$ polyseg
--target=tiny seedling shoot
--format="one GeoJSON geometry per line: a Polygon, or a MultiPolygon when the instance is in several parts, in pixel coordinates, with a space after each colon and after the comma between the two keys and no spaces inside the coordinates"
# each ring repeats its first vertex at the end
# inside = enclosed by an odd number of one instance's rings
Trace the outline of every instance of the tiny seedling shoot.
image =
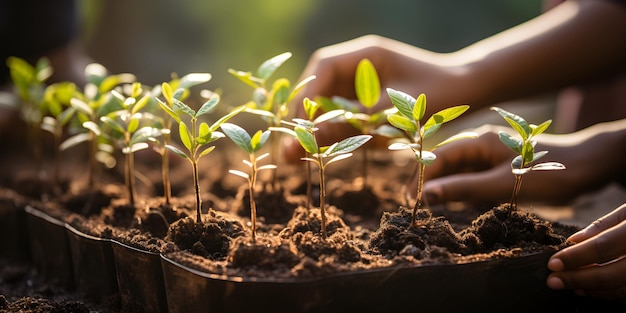
{"type": "MultiPolygon", "coordinates": [[[[233,69],[229,69],[229,73],[233,74],[237,78],[254,89],[251,102],[247,102],[245,111],[262,117],[268,124],[268,128],[275,127],[280,127],[282,122],[289,112],[288,106],[291,101],[307,83],[314,79],[314,76],[310,76],[299,82],[292,90],[290,81],[285,78],[276,79],[269,88],[269,78],[293,55],[289,52],[285,52],[269,59],[263,62],[258,68],[255,74],[250,72],[238,71],[233,69]]],[[[277,158],[279,154],[279,148],[280,136],[272,136],[270,139],[270,162],[277,165],[277,158]]],[[[272,175],[272,188],[277,191],[277,176],[275,170],[272,175]]]]}
{"type": "MultiPolygon", "coordinates": [[[[284,128],[280,130],[287,133],[296,138],[304,149],[310,156],[302,158],[302,160],[312,162],[318,166],[320,189],[320,202],[321,230],[322,238],[327,238],[326,227],[325,204],[325,171],[327,166],[332,163],[351,157],[353,151],[360,147],[373,137],[370,135],[359,135],[353,136],[327,146],[319,146],[315,136],[316,124],[322,122],[319,120],[310,121],[301,119],[293,119],[296,124],[293,130],[284,128]]],[[[338,116],[334,114],[343,114],[344,110],[339,110],[335,112],[330,111],[317,117],[326,120],[338,116]]],[[[305,97],[304,101],[312,101],[305,97]]],[[[310,107],[316,107],[316,105],[310,105],[310,107]]]]}
{"type": "Polygon", "coordinates": [[[541,151],[535,152],[534,149],[537,142],[534,138],[545,131],[552,124],[550,119],[538,125],[530,124],[523,118],[498,107],[490,108],[500,114],[504,119],[518,134],[519,138],[513,136],[503,131],[499,131],[499,138],[506,146],[518,154],[511,162],[512,173],[515,177],[515,183],[510,202],[511,209],[517,209],[517,201],[521,186],[523,175],[531,171],[563,170],[566,166],[557,162],[546,162],[532,165],[529,165],[546,155],[549,151],[541,151]]]}
{"type": "MultiPolygon", "coordinates": [[[[383,110],[371,112],[380,99],[380,83],[377,71],[372,63],[369,59],[362,59],[357,66],[355,74],[355,90],[358,102],[360,106],[352,101],[339,96],[335,96],[330,99],[321,97],[318,99],[324,108],[337,109],[341,109],[346,110],[345,119],[362,134],[367,135],[373,135],[377,134],[392,138],[401,136],[401,133],[395,128],[390,126],[386,123],[387,110],[383,110]]],[[[362,165],[363,187],[367,188],[368,164],[368,150],[365,146],[361,151],[362,155],[362,165]]]]}
{"type": "MultiPolygon", "coordinates": [[[[191,73],[179,78],[175,78],[169,82],[165,82],[161,84],[161,88],[155,87],[153,91],[155,98],[160,91],[165,100],[164,102],[157,98],[156,99],[162,105],[166,105],[172,108],[174,98],[180,101],[184,101],[190,95],[189,88],[208,81],[212,78],[210,73],[191,73]]],[[[168,149],[164,147],[170,144],[171,136],[170,131],[172,127],[172,119],[167,113],[162,118],[163,129],[161,134],[162,140],[155,138],[149,139],[156,144],[155,150],[161,155],[161,169],[164,199],[166,205],[171,205],[171,184],[169,174],[169,158],[168,149]]]]}
{"type": "Polygon", "coordinates": [[[184,152],[180,149],[172,145],[166,145],[165,147],[180,157],[189,161],[192,165],[196,202],[196,222],[201,224],[201,201],[199,187],[198,162],[200,158],[208,154],[214,150],[215,146],[205,147],[220,138],[224,137],[223,133],[216,131],[220,126],[229,119],[242,111],[244,107],[238,107],[225,115],[209,126],[206,122],[201,122],[198,126],[198,118],[213,111],[219,102],[219,96],[213,95],[196,111],[178,99],[172,98],[174,106],[170,107],[163,102],[159,102],[161,108],[171,116],[179,125],[179,137],[187,152],[184,152]],[[185,116],[189,117],[191,121],[182,121],[185,116]],[[191,126],[186,126],[188,122],[191,126]]]}
{"type": "Polygon", "coordinates": [[[444,109],[434,114],[422,125],[421,122],[424,116],[426,109],[426,95],[420,94],[417,99],[405,93],[387,87],[387,92],[393,104],[397,110],[396,112],[387,116],[387,118],[391,125],[405,132],[406,140],[393,143],[389,146],[389,150],[403,150],[408,149],[412,150],[419,165],[418,173],[419,173],[417,185],[417,196],[415,204],[413,208],[412,221],[411,225],[416,225],[416,218],[417,210],[421,208],[423,199],[422,189],[424,182],[424,172],[425,168],[436,160],[436,156],[433,152],[436,148],[457,140],[465,138],[472,138],[478,136],[474,133],[470,132],[466,132],[455,135],[435,145],[432,149],[428,150],[424,149],[423,144],[425,139],[434,134],[443,124],[452,120],[458,117],[470,108],[468,105],[460,105],[444,109]]]}
{"type": "Polygon", "coordinates": [[[151,126],[153,121],[150,115],[140,112],[148,102],[151,95],[143,92],[142,86],[138,81],[131,85],[130,95],[127,97],[115,90],[110,91],[114,99],[118,100],[124,109],[118,110],[101,117],[102,126],[110,128],[110,131],[106,132],[112,141],[117,143],[125,157],[125,179],[128,190],[129,205],[135,206],[135,168],[134,153],[138,151],[149,147],[147,142],[150,138],[160,135],[160,130],[151,126]]]}
{"type": "Polygon", "coordinates": [[[264,131],[259,130],[251,137],[246,130],[237,125],[229,123],[222,123],[221,128],[225,135],[231,139],[235,144],[249,155],[249,159],[242,162],[250,168],[250,174],[236,170],[229,170],[230,173],[244,178],[248,180],[249,197],[251,213],[252,241],[256,242],[256,205],[254,193],[258,172],[262,170],[275,169],[277,165],[270,164],[259,166],[258,162],[266,157],[270,154],[268,152],[258,156],[256,154],[258,150],[262,148],[272,133],[268,130],[264,131]]]}

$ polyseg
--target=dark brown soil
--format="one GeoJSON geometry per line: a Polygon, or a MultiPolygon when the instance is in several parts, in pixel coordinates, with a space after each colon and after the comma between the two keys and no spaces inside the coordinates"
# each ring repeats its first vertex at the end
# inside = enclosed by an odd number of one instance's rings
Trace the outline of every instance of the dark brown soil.
{"type": "MultiPolygon", "coordinates": [[[[367,186],[363,185],[352,162],[339,163],[328,169],[326,220],[326,239],[321,234],[321,214],[318,198],[312,197],[310,209],[302,190],[305,184],[302,166],[285,166],[278,169],[282,188],[276,192],[260,183],[256,195],[258,212],[256,240],[251,239],[249,195],[240,178],[227,175],[225,170],[233,166],[226,155],[211,154],[200,172],[204,174],[201,183],[203,217],[200,224],[195,221],[195,200],[190,178],[191,170],[185,161],[173,164],[173,190],[177,191],[170,205],[165,205],[155,186],[159,186],[158,164],[147,165],[139,170],[148,171],[156,178],[150,185],[139,185],[135,206],[129,206],[120,171],[105,171],[96,191],[89,192],[82,184],[80,163],[65,164],[68,173],[76,173],[61,197],[36,197],[37,192],[25,187],[14,188],[9,178],[6,187],[17,191],[28,202],[86,233],[97,237],[112,238],[138,248],[161,253],[184,265],[212,273],[245,277],[318,277],[335,273],[386,267],[444,263],[464,263],[496,258],[516,257],[540,251],[561,249],[565,244],[565,237],[576,229],[544,221],[530,213],[511,211],[506,204],[487,210],[448,211],[443,207],[424,208],[417,212],[417,223],[411,226],[411,210],[405,209],[401,189],[409,173],[389,162],[373,161],[367,186]],[[190,176],[181,179],[186,168],[190,176]]],[[[0,290],[7,300],[0,303],[10,311],[20,303],[17,295],[31,296],[27,291],[11,293],[0,290]]],[[[49,294],[38,305],[42,307],[58,305],[73,306],[81,306],[49,294]]],[[[319,195],[319,186],[314,183],[312,194],[319,195]]],[[[33,186],[23,182],[20,186],[33,186]]]]}

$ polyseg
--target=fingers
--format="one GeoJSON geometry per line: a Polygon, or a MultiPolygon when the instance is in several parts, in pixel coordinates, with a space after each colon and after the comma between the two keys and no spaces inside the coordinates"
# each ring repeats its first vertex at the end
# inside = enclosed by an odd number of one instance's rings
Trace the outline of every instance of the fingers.
{"type": "Polygon", "coordinates": [[[626,203],[625,203],[610,213],[598,219],[583,229],[569,237],[568,241],[576,243],[579,243],[600,233],[618,224],[626,219],[626,203]]]}
{"type": "Polygon", "coordinates": [[[581,240],[576,244],[566,248],[554,254],[547,263],[548,268],[554,272],[550,274],[546,282],[549,287],[555,289],[569,289],[580,290],[581,293],[592,296],[625,299],[626,283],[626,243],[623,239],[626,235],[626,220],[624,220],[624,211],[626,211],[626,205],[623,205],[592,224],[582,231],[573,236],[575,240],[581,240]]]}
{"type": "Polygon", "coordinates": [[[579,294],[601,298],[622,299],[626,299],[624,291],[626,291],[626,263],[626,259],[620,258],[619,260],[604,264],[591,266],[571,271],[567,271],[555,272],[549,275],[546,282],[549,288],[560,290],[561,289],[568,289],[577,290],[579,294]]]}
{"type": "Polygon", "coordinates": [[[511,176],[509,164],[505,164],[486,171],[451,175],[426,181],[424,185],[424,193],[429,204],[435,204],[456,201],[460,201],[478,204],[493,204],[507,201],[511,194],[513,186],[514,180],[511,176]]]}

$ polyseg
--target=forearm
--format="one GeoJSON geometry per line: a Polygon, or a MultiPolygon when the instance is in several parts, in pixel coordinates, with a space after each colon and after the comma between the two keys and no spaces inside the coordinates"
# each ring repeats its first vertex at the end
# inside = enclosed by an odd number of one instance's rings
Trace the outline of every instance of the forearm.
{"type": "Polygon", "coordinates": [[[626,9],[619,5],[607,1],[587,0],[569,0],[536,18],[525,23],[448,55],[444,59],[450,66],[460,68],[465,84],[474,90],[470,104],[477,108],[500,102],[533,95],[569,85],[583,82],[624,70],[626,66],[626,41],[623,37],[623,32],[626,28],[626,9]]]}

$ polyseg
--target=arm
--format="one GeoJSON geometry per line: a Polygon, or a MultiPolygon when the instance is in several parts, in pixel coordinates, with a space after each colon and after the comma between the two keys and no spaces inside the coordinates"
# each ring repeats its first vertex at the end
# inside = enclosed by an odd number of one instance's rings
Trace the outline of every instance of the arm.
{"type": "MultiPolygon", "coordinates": [[[[528,96],[613,73],[626,68],[626,43],[623,39],[623,31],[626,27],[626,8],[612,2],[593,0],[569,0],[534,19],[457,51],[445,54],[432,52],[379,36],[370,35],[320,49],[313,54],[303,72],[303,76],[316,75],[316,79],[312,81],[295,101],[296,115],[302,116],[301,105],[303,97],[330,96],[336,95],[355,100],[354,87],[354,73],[357,63],[364,57],[370,58],[379,73],[382,89],[390,87],[416,96],[424,92],[428,99],[428,115],[452,105],[469,104],[471,112],[500,102],[528,96]]],[[[330,142],[354,131],[349,125],[332,125],[320,130],[319,142],[330,142]]],[[[286,157],[290,160],[296,159],[302,154],[298,147],[287,142],[286,157]]],[[[384,92],[378,107],[391,107],[390,102],[384,92]]]]}

